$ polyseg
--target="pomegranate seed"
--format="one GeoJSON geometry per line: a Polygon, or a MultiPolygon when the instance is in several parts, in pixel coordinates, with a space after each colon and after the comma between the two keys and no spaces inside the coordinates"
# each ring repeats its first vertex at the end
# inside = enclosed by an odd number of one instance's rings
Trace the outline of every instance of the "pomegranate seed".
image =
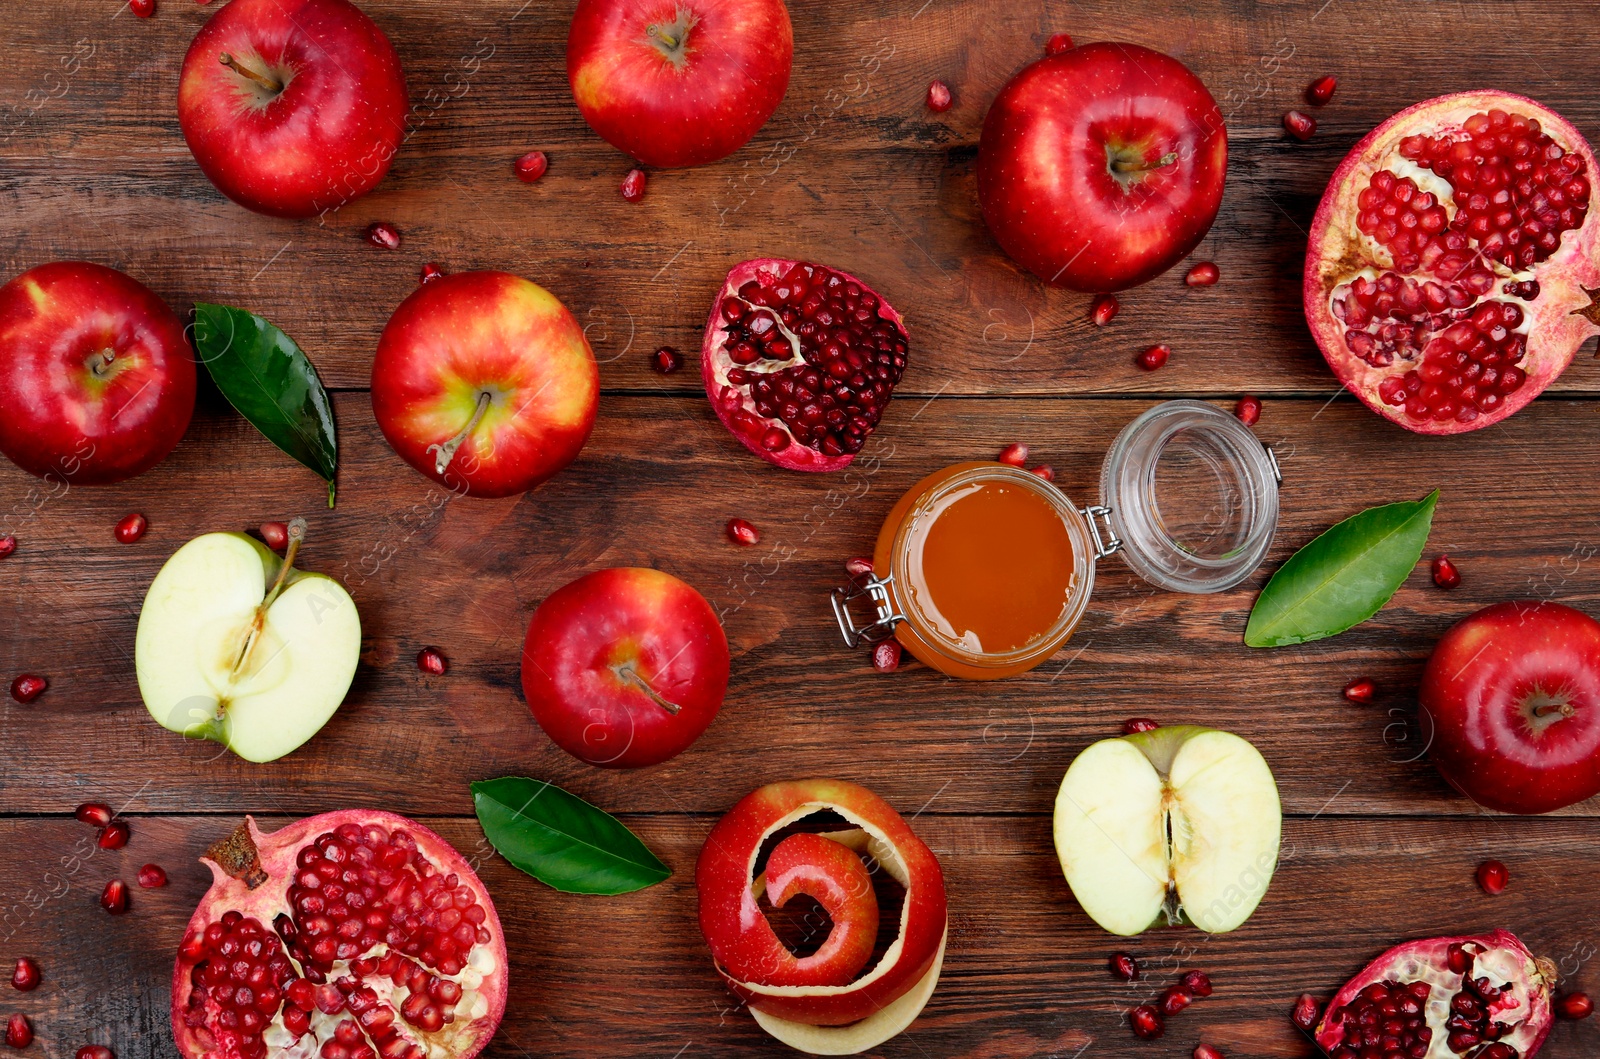
{"type": "Polygon", "coordinates": [[[1158,1002],[1163,1015],[1173,1016],[1181,1012],[1193,1002],[1194,997],[1185,989],[1177,985],[1167,987],[1158,1002]]]}
{"type": "Polygon", "coordinates": [[[48,683],[44,678],[31,674],[22,674],[15,678],[11,685],[11,695],[19,703],[28,704],[37,699],[48,687],[48,683]]]}
{"type": "Polygon", "coordinates": [[[1051,36],[1047,42],[1045,51],[1049,55],[1054,55],[1069,50],[1074,46],[1071,36],[1065,33],[1058,33],[1051,36]]]}
{"type": "Polygon", "coordinates": [[[661,346],[651,356],[651,365],[656,372],[664,375],[676,372],[682,365],[682,358],[678,350],[670,346],[661,346]]]}
{"type": "Polygon", "coordinates": [[[647,177],[643,170],[636,168],[628,172],[621,184],[621,195],[627,202],[638,202],[643,198],[646,189],[647,177]]]}
{"type": "Polygon", "coordinates": [[[113,1052],[107,1047],[99,1045],[88,1045],[78,1049],[75,1055],[75,1059],[114,1059],[113,1052]]]}
{"type": "Polygon", "coordinates": [[[272,550],[280,552],[286,548],[288,541],[288,528],[285,522],[262,522],[258,531],[264,541],[272,550]]]}
{"type": "Polygon", "coordinates": [[[1447,555],[1440,555],[1432,565],[1432,577],[1434,582],[1438,587],[1448,590],[1457,587],[1460,583],[1460,576],[1456,567],[1447,555]]]}
{"type": "Polygon", "coordinates": [[[107,912],[113,915],[119,915],[125,913],[128,909],[129,904],[127,887],[121,880],[113,879],[107,883],[100,898],[100,904],[107,912]]]}
{"type": "Polygon", "coordinates": [[[729,520],[725,528],[728,536],[733,542],[742,546],[749,546],[757,544],[761,538],[755,526],[743,518],[734,518],[729,520]]]}
{"type": "Polygon", "coordinates": [[[1234,412],[1235,416],[1246,425],[1251,426],[1258,422],[1262,409],[1262,403],[1259,398],[1252,395],[1243,395],[1237,403],[1234,412]]]}
{"type": "Polygon", "coordinates": [[[518,179],[526,183],[532,183],[538,181],[548,171],[548,157],[543,151],[535,150],[522,156],[516,160],[514,167],[515,174],[518,179]]]}
{"type": "Polygon", "coordinates": [[[873,653],[873,666],[876,671],[884,673],[892,672],[898,669],[902,656],[902,647],[896,640],[884,640],[876,646],[873,653]]]}
{"type": "Polygon", "coordinates": [[[419,274],[419,285],[425,285],[444,276],[444,270],[436,262],[427,262],[421,268],[419,274]]]}
{"type": "Polygon", "coordinates": [[[17,960],[11,982],[14,988],[23,992],[30,992],[40,984],[40,972],[36,963],[31,959],[24,957],[17,960]]]}
{"type": "Polygon", "coordinates": [[[120,849],[126,846],[129,840],[131,832],[129,825],[124,820],[114,819],[107,824],[101,831],[97,843],[100,848],[110,850],[120,849]]]}
{"type": "Polygon", "coordinates": [[[845,562],[844,567],[848,575],[853,578],[863,577],[872,575],[874,571],[873,559],[866,557],[853,557],[845,562]]]}
{"type": "Polygon", "coordinates": [[[1159,369],[1167,363],[1171,353],[1170,345],[1159,344],[1148,348],[1135,358],[1138,366],[1143,370],[1152,371],[1159,369]]]}
{"type": "Polygon", "coordinates": [[[147,520],[143,514],[135,512],[124,516],[116,525],[114,531],[115,538],[121,543],[130,544],[137,542],[146,532],[148,525],[147,520]]]}
{"type": "Polygon", "coordinates": [[[1162,1036],[1165,1030],[1164,1018],[1153,1005],[1145,1004],[1132,1009],[1129,1013],[1130,1026],[1135,1036],[1144,1039],[1156,1039],[1162,1036]]]}
{"type": "Polygon", "coordinates": [[[21,1013],[14,1013],[8,1018],[5,1037],[6,1043],[13,1048],[20,1049],[28,1047],[32,1042],[34,1038],[33,1030],[26,1016],[21,1013]]]}
{"type": "Polygon", "coordinates": [[[1208,261],[1197,264],[1188,272],[1185,278],[1185,283],[1191,287],[1215,285],[1219,279],[1219,270],[1216,264],[1208,261]]]}
{"type": "Polygon", "coordinates": [[[364,236],[367,242],[376,247],[391,250],[398,250],[401,245],[401,236],[397,229],[392,225],[386,222],[375,222],[367,228],[364,236]]]}
{"type": "Polygon", "coordinates": [[[1137,961],[1129,954],[1122,952],[1112,953],[1108,960],[1108,971],[1115,978],[1121,981],[1134,981],[1139,979],[1140,973],[1137,961]]]}
{"type": "Polygon", "coordinates": [[[1212,995],[1213,989],[1209,978],[1203,971],[1195,970],[1182,975],[1181,985],[1196,998],[1203,998],[1212,995]]]}
{"type": "Polygon", "coordinates": [[[1575,992],[1558,997],[1554,1002],[1554,1009],[1559,1018],[1574,1020],[1580,1020],[1589,1017],[1593,1010],[1593,1003],[1587,994],[1582,992],[1575,992]]]}
{"type": "Polygon", "coordinates": [[[1225,1059],[1224,1053],[1210,1045],[1202,1043],[1196,1046],[1192,1054],[1194,1059],[1225,1059]]]}
{"type": "Polygon", "coordinates": [[[1508,871],[1502,862],[1492,859],[1481,863],[1476,872],[1477,883],[1484,892],[1491,895],[1498,895],[1505,890],[1509,880],[1508,871]]]}
{"type": "Polygon", "coordinates": [[[110,822],[114,814],[108,806],[102,803],[84,803],[75,809],[75,816],[79,821],[103,828],[110,822]]]}
{"type": "Polygon", "coordinates": [[[1316,128],[1315,120],[1302,112],[1295,110],[1290,110],[1283,117],[1283,124],[1285,129],[1298,140],[1307,141],[1314,135],[1316,128]]]}
{"type": "Polygon", "coordinates": [[[149,889],[164,887],[168,883],[168,878],[164,870],[158,865],[152,863],[143,865],[138,871],[137,876],[138,885],[142,888],[149,889]]]}
{"type": "Polygon", "coordinates": [[[1305,92],[1305,98],[1310,105],[1319,107],[1327,104],[1331,99],[1337,87],[1337,79],[1330,75],[1318,78],[1309,84],[1305,92]]]}
{"type": "Polygon", "coordinates": [[[155,0],[129,0],[128,4],[129,8],[137,17],[144,18],[149,18],[153,16],[155,12],[155,0]]]}
{"type": "Polygon", "coordinates": [[[16,540],[14,535],[0,536],[0,560],[9,556],[15,551],[16,545],[16,540]]]}
{"type": "Polygon", "coordinates": [[[1021,443],[1013,443],[1003,448],[997,458],[1000,463],[1021,467],[1025,465],[1029,452],[1028,446],[1021,443]]]}
{"type": "Polygon", "coordinates": [[[1055,478],[1055,473],[1052,467],[1046,463],[1029,469],[1029,472],[1049,482],[1053,482],[1055,478]]]}
{"type": "Polygon", "coordinates": [[[426,647],[420,651],[417,657],[417,667],[422,671],[437,676],[441,676],[445,674],[448,668],[446,659],[438,649],[431,647],[426,647]]]}
{"type": "Polygon", "coordinates": [[[1307,1033],[1312,1032],[1318,1021],[1320,1013],[1320,1005],[1314,996],[1308,993],[1302,993],[1298,998],[1292,1010],[1291,1019],[1295,1026],[1307,1033]]]}
{"type": "Polygon", "coordinates": [[[1350,681],[1343,689],[1343,696],[1350,702],[1361,704],[1367,704],[1373,701],[1376,691],[1376,684],[1369,678],[1361,677],[1350,681]]]}
{"type": "Polygon", "coordinates": [[[1447,966],[1453,973],[1465,975],[1472,969],[1474,962],[1474,956],[1461,943],[1451,943],[1447,949],[1447,966]]]}
{"type": "Polygon", "coordinates": [[[929,109],[935,112],[943,112],[949,110],[952,105],[952,94],[950,88],[942,80],[934,80],[928,86],[926,98],[926,104],[929,109]]]}
{"type": "Polygon", "coordinates": [[[1117,314],[1120,308],[1120,304],[1115,296],[1108,294],[1101,294],[1096,296],[1091,303],[1090,312],[1090,320],[1095,326],[1102,327],[1107,326],[1117,314]]]}
{"type": "Polygon", "coordinates": [[[1123,727],[1124,733],[1130,735],[1154,730],[1160,727],[1159,722],[1146,718],[1135,718],[1127,720],[1123,727]]]}

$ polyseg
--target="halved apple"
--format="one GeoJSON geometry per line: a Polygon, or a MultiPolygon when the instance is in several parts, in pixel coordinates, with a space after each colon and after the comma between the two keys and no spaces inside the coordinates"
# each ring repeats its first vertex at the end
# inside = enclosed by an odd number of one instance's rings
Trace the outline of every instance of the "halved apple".
{"type": "Polygon", "coordinates": [[[326,576],[293,569],[295,539],[285,560],[243,533],[211,533],[188,542],[167,561],[148,590],[137,627],[135,662],[141,695],[153,718],[172,731],[220,742],[244,759],[263,763],[290,753],[316,734],[340,706],[354,676],[361,645],[360,623],[354,601],[340,584],[326,576]]]}
{"type": "Polygon", "coordinates": [[[1277,862],[1281,831],[1281,809],[1274,778],[1263,757],[1250,743],[1233,734],[1194,726],[1173,726],[1097,742],[1078,755],[1063,778],[1054,810],[1054,840],[1065,876],[1082,909],[1103,928],[1118,935],[1138,934],[1164,917],[1167,923],[1187,922],[1212,933],[1232,931],[1250,916],[1266,891],[1277,862]]]}

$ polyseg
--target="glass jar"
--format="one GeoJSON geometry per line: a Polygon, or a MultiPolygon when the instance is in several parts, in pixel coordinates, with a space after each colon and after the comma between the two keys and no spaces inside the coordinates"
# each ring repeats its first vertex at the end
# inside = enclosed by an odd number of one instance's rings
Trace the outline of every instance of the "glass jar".
{"type": "Polygon", "coordinates": [[[1102,466],[1099,504],[1079,508],[1051,483],[1020,468],[993,462],[967,462],[945,468],[922,479],[897,502],[882,525],[874,554],[874,571],[831,594],[835,617],[849,647],[894,637],[920,661],[951,676],[991,680],[1027,672],[1053,655],[1077,628],[1092,595],[1096,563],[1117,552],[1144,579],[1161,588],[1192,593],[1220,592],[1241,582],[1261,563],[1276,531],[1280,475],[1272,453],[1239,419],[1204,402],[1184,400],[1155,405],[1126,426],[1113,443],[1102,466]],[[872,619],[858,626],[853,610],[865,603],[872,619]]]}

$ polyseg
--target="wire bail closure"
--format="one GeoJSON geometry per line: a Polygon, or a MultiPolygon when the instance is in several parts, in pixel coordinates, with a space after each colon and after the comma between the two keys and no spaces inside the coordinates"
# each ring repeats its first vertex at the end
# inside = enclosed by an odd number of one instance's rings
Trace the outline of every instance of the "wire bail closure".
{"type": "Polygon", "coordinates": [[[905,616],[895,610],[889,594],[889,587],[893,580],[893,573],[881,580],[871,573],[852,578],[848,588],[835,588],[829,593],[836,620],[847,647],[853,649],[865,643],[877,643],[889,638],[898,624],[906,620],[905,616]],[[876,618],[871,622],[857,627],[850,610],[850,604],[861,599],[870,599],[876,618]]]}
{"type": "Polygon", "coordinates": [[[1078,510],[1084,519],[1092,539],[1097,559],[1104,559],[1124,548],[1124,542],[1119,538],[1111,521],[1112,508],[1104,505],[1091,505],[1078,510]],[[1103,524],[1105,535],[1102,537],[1101,524],[1103,524]]]}

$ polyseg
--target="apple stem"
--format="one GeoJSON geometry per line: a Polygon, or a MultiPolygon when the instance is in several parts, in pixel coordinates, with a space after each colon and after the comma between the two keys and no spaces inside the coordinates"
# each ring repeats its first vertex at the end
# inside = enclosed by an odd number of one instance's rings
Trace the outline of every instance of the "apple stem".
{"type": "Polygon", "coordinates": [[[288,544],[274,584],[258,607],[242,650],[230,674],[230,679],[236,679],[249,657],[263,627],[268,610],[281,593],[307,531],[307,524],[304,518],[298,517],[291,520],[287,528],[288,544]]]}
{"type": "Polygon", "coordinates": [[[1571,718],[1575,713],[1574,707],[1569,703],[1559,703],[1557,704],[1548,704],[1535,707],[1532,711],[1535,717],[1544,717],[1558,712],[1561,716],[1571,718]]]}
{"type": "Polygon", "coordinates": [[[647,28],[647,35],[660,41],[668,48],[676,48],[680,44],[679,40],[666,31],[660,28],[658,25],[652,24],[647,28]]]}
{"type": "Polygon", "coordinates": [[[110,348],[99,351],[90,358],[89,369],[96,378],[105,378],[113,364],[115,359],[114,353],[110,348]]]}
{"type": "Polygon", "coordinates": [[[1110,166],[1113,171],[1119,173],[1133,173],[1150,171],[1168,166],[1176,162],[1177,158],[1177,152],[1169,152],[1153,163],[1149,163],[1142,160],[1127,160],[1119,158],[1111,161],[1110,166]]]}
{"type": "Polygon", "coordinates": [[[229,53],[220,53],[219,61],[236,73],[254,82],[271,93],[277,93],[282,91],[284,87],[282,83],[241,63],[229,53]]]}
{"type": "Polygon", "coordinates": [[[622,682],[633,686],[670,714],[676,716],[680,711],[681,707],[667,700],[654,690],[637,672],[631,662],[611,667],[614,673],[622,682]]]}
{"type": "Polygon", "coordinates": [[[427,447],[426,452],[437,452],[435,465],[437,474],[443,475],[449,467],[456,452],[481,422],[491,402],[491,395],[485,391],[479,393],[476,409],[465,427],[453,437],[442,444],[434,444],[427,447]]]}

